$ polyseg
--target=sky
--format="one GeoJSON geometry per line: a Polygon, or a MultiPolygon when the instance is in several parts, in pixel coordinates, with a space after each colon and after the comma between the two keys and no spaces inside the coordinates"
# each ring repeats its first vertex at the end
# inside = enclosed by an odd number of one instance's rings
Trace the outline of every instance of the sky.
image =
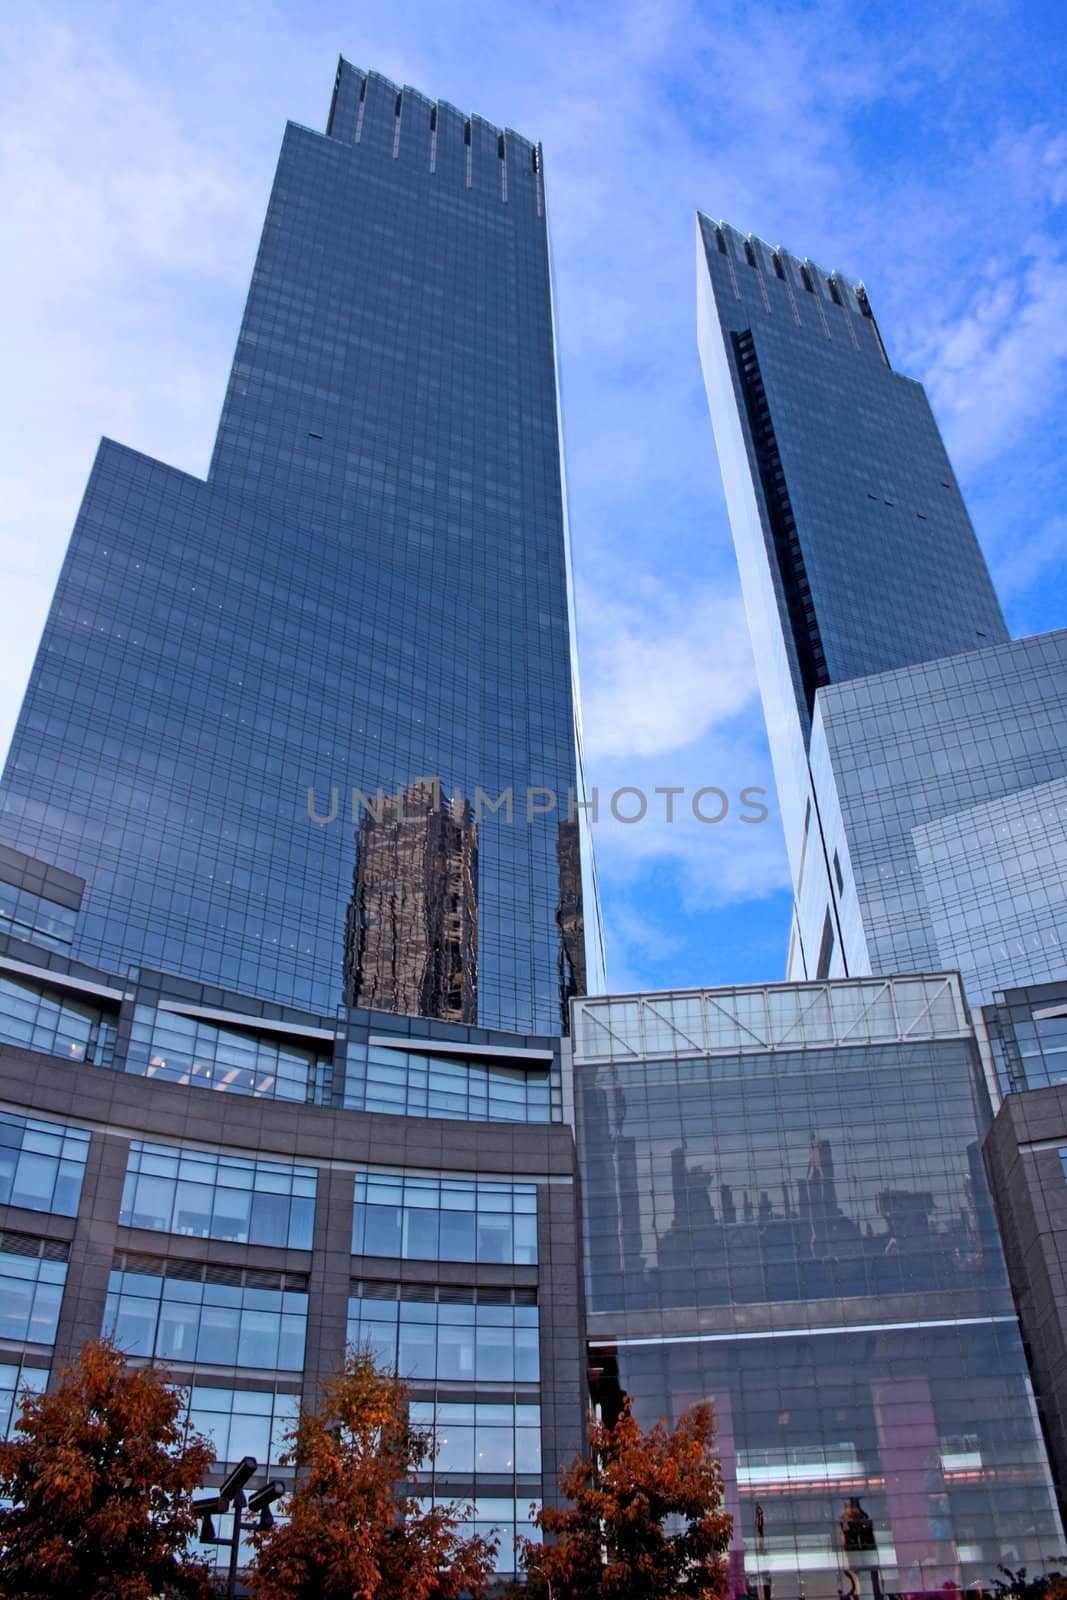
{"type": "Polygon", "coordinates": [[[752,658],[695,346],[694,217],[697,208],[866,284],[894,367],[925,382],[1015,636],[1067,624],[1067,138],[1062,115],[1067,39],[1059,6],[1016,0],[967,3],[582,3],[275,3],[59,2],[15,7],[0,34],[0,297],[4,381],[0,382],[0,749],[5,751],[98,437],[104,434],[197,475],[205,472],[285,119],[323,129],[338,55],[543,142],[551,229],[588,777],[605,798],[620,786],[719,786],[735,801],[721,824],[666,824],[658,801],[640,825],[601,820],[594,829],[612,988],[623,990],[778,980],[783,976],[791,899],[752,658]],[[769,790],[769,819],[745,825],[736,798],[746,786],[769,790]]]}

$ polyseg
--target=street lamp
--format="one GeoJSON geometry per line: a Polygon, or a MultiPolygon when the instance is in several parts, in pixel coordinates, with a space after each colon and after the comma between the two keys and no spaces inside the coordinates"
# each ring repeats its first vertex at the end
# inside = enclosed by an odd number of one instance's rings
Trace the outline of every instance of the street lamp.
{"type": "Polygon", "coordinates": [[[235,1599],[241,1533],[245,1531],[264,1531],[275,1525],[270,1506],[285,1493],[285,1483],[273,1479],[247,1497],[244,1490],[258,1469],[258,1462],[254,1456],[245,1456],[232,1469],[214,1496],[194,1501],[193,1510],[201,1519],[200,1539],[201,1543],[230,1544],[226,1593],[227,1600],[235,1599]],[[233,1526],[230,1536],[220,1538],[216,1531],[213,1517],[233,1510],[233,1526]],[[258,1516],[258,1522],[242,1523],[242,1513],[246,1508],[258,1516]]]}
{"type": "Polygon", "coordinates": [[[529,1565],[531,1571],[535,1571],[539,1573],[547,1587],[548,1593],[548,1600],[554,1600],[554,1593],[552,1583],[550,1577],[538,1566],[531,1562],[529,1565]]]}

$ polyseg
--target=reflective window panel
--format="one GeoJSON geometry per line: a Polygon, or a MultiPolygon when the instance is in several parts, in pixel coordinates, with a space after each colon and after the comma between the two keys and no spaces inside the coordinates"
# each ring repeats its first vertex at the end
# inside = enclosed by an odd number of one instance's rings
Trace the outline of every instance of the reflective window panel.
{"type": "Polygon", "coordinates": [[[61,1248],[41,1241],[19,1240],[17,1254],[10,1235],[5,1235],[0,1246],[0,1339],[50,1345],[54,1343],[67,1272],[66,1259],[49,1259],[40,1252],[58,1253],[61,1248]]]}
{"type": "Polygon", "coordinates": [[[368,1346],[383,1365],[418,1383],[430,1380],[496,1385],[537,1384],[540,1380],[537,1304],[500,1303],[513,1292],[517,1298],[523,1291],[464,1290],[440,1289],[441,1301],[410,1298],[397,1299],[395,1286],[383,1286],[370,1295],[370,1284],[349,1300],[348,1340],[353,1346],[368,1346]]]}
{"type": "Polygon", "coordinates": [[[114,1014],[75,998],[67,991],[0,973],[0,1041],[74,1061],[110,1065],[114,1056],[115,1033],[114,1014]]]}
{"type": "Polygon", "coordinates": [[[431,1434],[435,1452],[431,1466],[426,1467],[438,1478],[450,1476],[467,1479],[480,1474],[512,1476],[537,1475],[541,1469],[541,1410],[540,1405],[484,1402],[412,1401],[409,1408],[412,1424],[431,1434]]]}
{"type": "Polygon", "coordinates": [[[346,1108],[414,1116],[483,1121],[504,1121],[540,1123],[552,1120],[549,1075],[548,1069],[529,1069],[437,1055],[430,1055],[350,1042],[348,1046],[345,1093],[346,1108]]]}
{"type": "Polygon", "coordinates": [[[190,1388],[189,1417],[190,1427],[210,1438],[218,1463],[235,1463],[248,1454],[257,1458],[261,1474],[272,1475],[286,1447],[286,1434],[299,1416],[300,1394],[234,1388],[195,1383],[190,1388]]]}
{"type": "Polygon", "coordinates": [[[124,1225],[198,1237],[309,1250],[312,1244],[316,1182],[316,1169],[277,1162],[255,1160],[138,1141],[132,1141],[119,1221],[124,1225]]]}
{"type": "Polygon", "coordinates": [[[0,1111],[0,1204],[74,1217],[77,1213],[90,1139],[89,1131],[63,1124],[21,1117],[0,1111]]]}
{"type": "Polygon", "coordinates": [[[16,1431],[22,1400],[27,1391],[39,1394],[45,1387],[49,1376],[48,1369],[21,1365],[17,1360],[0,1363],[0,1439],[6,1439],[16,1431]]]}
{"type": "Polygon", "coordinates": [[[157,1012],[148,1007],[136,1007],[126,1070],[160,1080],[227,1092],[305,1102],[316,1098],[316,1089],[329,1066],[329,1059],[275,1035],[223,1027],[171,1012],[157,1012]]]}
{"type": "Polygon", "coordinates": [[[159,1271],[116,1270],[111,1273],[103,1328],[127,1354],[202,1366],[245,1367],[258,1370],[300,1371],[303,1365],[307,1312],[307,1292],[261,1286],[257,1280],[281,1275],[207,1268],[179,1269],[203,1274],[196,1280],[163,1274],[159,1271]],[[245,1282],[212,1281],[217,1277],[230,1280],[243,1276],[245,1282]]]}
{"type": "Polygon", "coordinates": [[[367,1173],[356,1175],[352,1253],[406,1259],[535,1264],[537,1259],[537,1185],[462,1179],[443,1179],[367,1173]]]}

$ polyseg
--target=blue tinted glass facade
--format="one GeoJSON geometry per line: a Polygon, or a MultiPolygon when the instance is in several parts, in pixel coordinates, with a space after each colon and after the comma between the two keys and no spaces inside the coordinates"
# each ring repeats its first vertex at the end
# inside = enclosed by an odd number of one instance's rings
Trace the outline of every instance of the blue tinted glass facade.
{"type": "Polygon", "coordinates": [[[731,1592],[762,1596],[919,1595],[990,1584],[1004,1564],[1040,1569],[1060,1552],[1062,1534],[981,1154],[991,1112],[980,1059],[954,976],[922,995],[915,979],[664,994],[582,1003],[575,1024],[576,1126],[582,1175],[587,1319],[595,1397],[611,1416],[626,1392],[646,1424],[710,1398],[716,1409],[727,1509],[734,1519],[731,1592]]]}
{"type": "MultiPolygon", "coordinates": [[[[1007,643],[1010,635],[922,385],[892,370],[864,287],[699,215],[697,229],[698,341],[759,679],[798,910],[786,975],[813,978],[957,966],[950,952],[908,960],[868,960],[862,942],[842,927],[847,914],[824,829],[823,797],[814,787],[808,758],[816,703],[831,686],[1007,643]]],[[[868,761],[875,761],[876,731],[868,738],[868,761]]]]}
{"type": "Polygon", "coordinates": [[[585,985],[582,862],[567,792],[578,786],[569,599],[548,252],[539,150],[525,140],[342,64],[326,136],[290,124],[285,136],[208,477],[204,482],[107,440],[100,447],[63,569],[3,780],[0,840],[86,880],[73,953],[113,971],[142,964],[326,1012],[343,1002],[526,1030],[558,1028],[564,998],[585,985]],[[537,785],[560,797],[556,810],[526,820],[525,791],[537,785]],[[395,797],[370,819],[354,793],[395,797]],[[490,809],[510,789],[515,813],[490,809]]]}

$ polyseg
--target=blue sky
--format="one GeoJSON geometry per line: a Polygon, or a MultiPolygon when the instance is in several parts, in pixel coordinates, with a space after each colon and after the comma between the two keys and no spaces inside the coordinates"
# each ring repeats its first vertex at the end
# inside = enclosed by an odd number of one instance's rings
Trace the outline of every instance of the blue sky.
{"type": "MultiPolygon", "coordinates": [[[[0,747],[5,748],[96,441],[102,432],[195,473],[204,473],[284,119],[323,127],[337,54],[543,141],[553,242],[586,735],[592,781],[609,794],[618,784],[772,788],[752,661],[695,349],[693,212],[698,207],[866,283],[895,367],[925,381],[1015,634],[1066,624],[1067,140],[1062,115],[1067,46],[1059,7],[1021,3],[865,4],[474,4],[151,4],[78,2],[16,8],[0,37],[0,145],[6,238],[0,266],[5,381],[0,387],[0,576],[6,621],[0,680],[0,747]]],[[[764,826],[597,826],[611,984],[622,989],[778,979],[783,971],[790,901],[775,811],[764,826]]]]}

